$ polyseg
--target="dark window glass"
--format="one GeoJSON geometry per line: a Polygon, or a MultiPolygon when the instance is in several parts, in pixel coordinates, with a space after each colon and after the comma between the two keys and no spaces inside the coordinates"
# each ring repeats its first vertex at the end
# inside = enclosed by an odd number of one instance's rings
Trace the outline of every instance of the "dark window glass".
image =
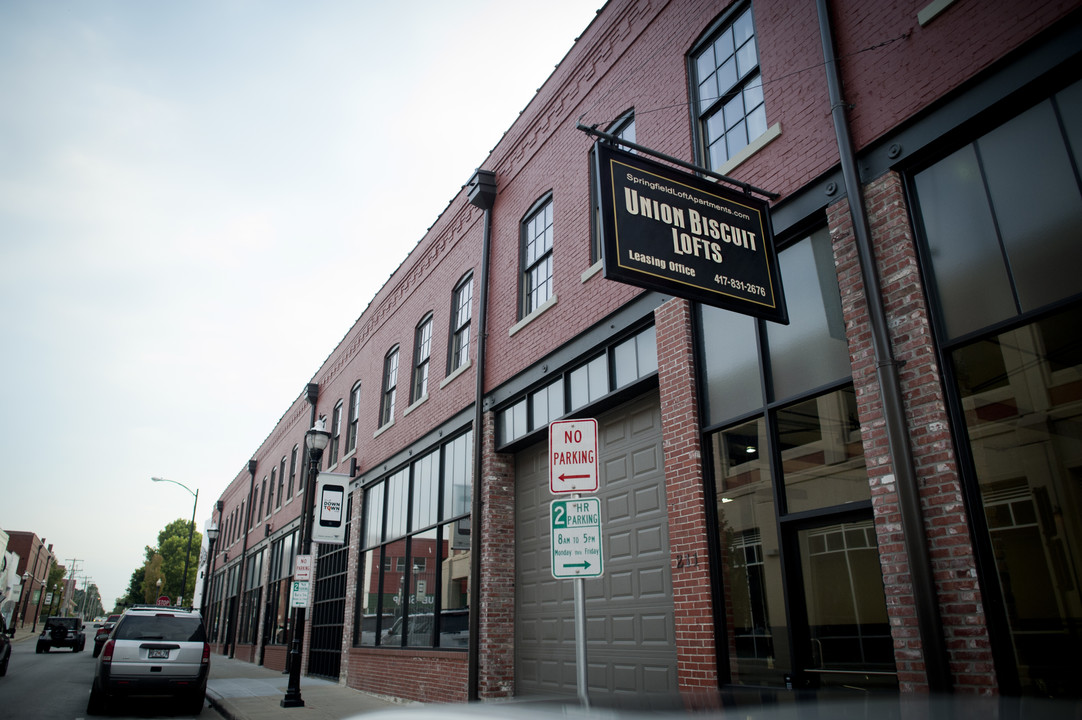
{"type": "Polygon", "coordinates": [[[849,352],[834,261],[828,232],[823,229],[787,248],[779,254],[780,271],[785,280],[785,292],[790,314],[790,324],[765,323],[770,360],[772,398],[776,400],[802,393],[844,377],[850,372],[849,352]]]}
{"type": "Polygon", "coordinates": [[[452,333],[449,372],[456,370],[469,360],[470,325],[472,301],[472,275],[469,275],[457,285],[453,295],[452,310],[452,333]]]}
{"type": "Polygon", "coordinates": [[[748,7],[737,14],[729,23],[722,26],[700,47],[693,51],[691,64],[692,84],[696,89],[699,134],[709,168],[717,169],[768,129],[758,64],[757,48],[752,9],[748,7]]]}
{"type": "Polygon", "coordinates": [[[327,469],[337,464],[341,439],[342,423],[343,404],[340,399],[336,404],[333,410],[331,424],[331,435],[330,442],[325,453],[326,465],[327,469]]]}
{"type": "Polygon", "coordinates": [[[816,509],[871,499],[853,387],[847,387],[841,390],[797,403],[778,411],[776,422],[788,512],[816,509]]]}
{"type": "Polygon", "coordinates": [[[396,389],[398,370],[398,348],[394,347],[385,357],[383,377],[383,388],[381,400],[380,427],[386,425],[393,420],[396,397],[396,389]]]}
{"type": "Polygon", "coordinates": [[[429,361],[431,348],[432,330],[432,316],[428,315],[415,329],[414,356],[414,363],[411,387],[411,403],[416,402],[426,396],[428,391],[429,361]]]}
{"type": "Polygon", "coordinates": [[[528,315],[550,299],[553,293],[553,204],[551,198],[524,220],[522,232],[523,252],[523,315],[528,315]]]}
{"type": "Polygon", "coordinates": [[[763,402],[759,371],[755,320],[747,316],[708,306],[700,306],[703,370],[708,424],[715,424],[729,418],[748,413],[762,406],[763,402]]]}
{"type": "Polygon", "coordinates": [[[1071,159],[1080,151],[1067,145],[1078,119],[1078,83],[1057,96],[1030,109],[913,177],[923,224],[926,253],[938,299],[938,311],[948,337],[956,338],[1082,292],[1082,276],[1074,270],[1082,261],[1082,243],[1078,240],[1082,221],[1082,195],[1071,159]]]}
{"type": "Polygon", "coordinates": [[[357,643],[368,646],[465,648],[468,643],[467,613],[470,535],[469,512],[471,480],[472,433],[464,433],[365,490],[365,549],[358,575],[358,614],[360,618],[357,643]]]}
{"type": "Polygon", "coordinates": [[[354,450],[356,448],[359,419],[361,382],[357,382],[351,390],[350,397],[346,449],[347,453],[354,450]]]}
{"type": "Polygon", "coordinates": [[[1082,261],[1082,199],[1051,101],[1035,107],[986,135],[977,141],[1000,233],[1023,313],[1082,291],[1082,275],[1077,271],[1082,261]]]}
{"type": "Polygon", "coordinates": [[[1082,606],[1077,600],[1082,581],[1082,508],[1078,500],[1082,479],[1082,361],[1082,310],[1078,306],[1053,316],[951,351],[975,474],[987,524],[985,542],[990,546],[1011,641],[1005,645],[1014,656],[1022,691],[1049,696],[1075,696],[1082,663],[1074,649],[1082,640],[1082,606]]]}

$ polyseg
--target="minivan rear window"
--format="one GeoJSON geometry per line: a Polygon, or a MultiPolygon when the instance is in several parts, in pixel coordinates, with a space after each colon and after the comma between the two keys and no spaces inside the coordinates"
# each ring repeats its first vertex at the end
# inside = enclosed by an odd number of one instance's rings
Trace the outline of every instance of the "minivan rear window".
{"type": "Polygon", "coordinates": [[[178,642],[205,642],[205,633],[201,619],[197,617],[182,617],[166,615],[129,615],[121,620],[116,630],[115,638],[119,640],[160,640],[178,642]]]}

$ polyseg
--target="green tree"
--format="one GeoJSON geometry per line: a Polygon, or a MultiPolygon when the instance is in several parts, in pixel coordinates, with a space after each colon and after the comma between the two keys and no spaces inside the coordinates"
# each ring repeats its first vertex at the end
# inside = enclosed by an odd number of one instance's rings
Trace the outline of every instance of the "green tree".
{"type": "Polygon", "coordinates": [[[190,520],[180,518],[170,523],[158,534],[158,553],[162,556],[163,592],[175,601],[182,596],[190,605],[193,597],[202,537],[201,532],[193,531],[191,537],[191,553],[187,558],[187,583],[184,577],[186,563],[185,558],[189,541],[189,533],[192,528],[190,520]]]}
{"type": "Polygon", "coordinates": [[[64,585],[63,580],[66,574],[66,566],[55,563],[50,567],[46,589],[46,595],[52,592],[53,598],[53,602],[48,606],[43,609],[42,616],[50,616],[54,614],[54,609],[58,607],[60,602],[59,595],[62,593],[64,585]]]}
{"type": "Polygon", "coordinates": [[[191,553],[188,558],[188,583],[184,583],[185,556],[189,542],[190,520],[180,518],[168,524],[158,534],[156,547],[145,546],[145,563],[133,571],[126,594],[115,602],[118,608],[139,604],[154,602],[159,594],[168,596],[174,603],[182,596],[188,605],[192,603],[202,538],[201,532],[193,531],[191,538],[191,553]],[[160,577],[163,581],[159,592],[156,582],[160,577]]]}
{"type": "Polygon", "coordinates": [[[163,575],[163,558],[159,553],[154,553],[148,560],[144,568],[143,591],[144,602],[150,604],[154,604],[159,594],[167,592],[167,587],[163,575]],[[160,588],[158,586],[158,580],[162,580],[162,584],[160,588]]]}

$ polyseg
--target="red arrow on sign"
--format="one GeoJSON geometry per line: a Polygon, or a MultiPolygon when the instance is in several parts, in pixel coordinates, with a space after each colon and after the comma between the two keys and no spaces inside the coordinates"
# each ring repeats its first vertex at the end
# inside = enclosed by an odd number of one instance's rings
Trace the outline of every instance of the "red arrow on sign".
{"type": "Polygon", "coordinates": [[[569,475],[565,474],[558,475],[558,480],[564,481],[578,479],[588,479],[593,476],[589,474],[569,475]]]}

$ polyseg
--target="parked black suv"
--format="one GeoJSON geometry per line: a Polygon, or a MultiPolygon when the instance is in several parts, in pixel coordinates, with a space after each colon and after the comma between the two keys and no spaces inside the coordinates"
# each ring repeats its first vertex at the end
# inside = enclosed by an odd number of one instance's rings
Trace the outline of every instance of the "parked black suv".
{"type": "Polygon", "coordinates": [[[36,653],[48,652],[52,647],[64,647],[71,648],[73,652],[79,652],[84,649],[86,640],[81,619],[76,617],[54,617],[47,620],[37,640],[36,653]]]}

